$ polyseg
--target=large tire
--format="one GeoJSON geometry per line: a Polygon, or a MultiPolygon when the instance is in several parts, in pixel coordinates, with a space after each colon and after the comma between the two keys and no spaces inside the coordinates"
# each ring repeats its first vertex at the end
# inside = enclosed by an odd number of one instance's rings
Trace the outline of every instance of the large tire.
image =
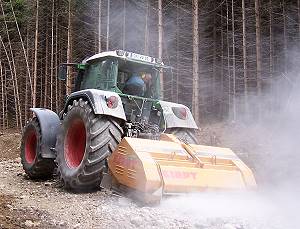
{"type": "Polygon", "coordinates": [[[181,141],[188,144],[199,144],[198,137],[197,139],[196,131],[194,129],[180,128],[171,128],[166,131],[166,132],[174,135],[181,141]]]}
{"type": "Polygon", "coordinates": [[[26,174],[33,179],[44,179],[48,178],[52,176],[55,168],[56,167],[53,159],[46,159],[42,158],[41,153],[41,138],[42,138],[40,126],[37,118],[33,118],[30,122],[28,122],[24,129],[22,137],[21,146],[21,153],[20,155],[22,164],[26,174]]]}
{"type": "Polygon", "coordinates": [[[66,188],[81,191],[87,191],[99,187],[102,178],[102,174],[107,168],[107,159],[111,154],[121,140],[123,130],[115,119],[109,116],[101,115],[95,115],[87,101],[80,99],[79,101],[74,100],[72,105],[68,105],[68,110],[63,119],[60,133],[58,135],[56,147],[57,153],[56,161],[58,165],[58,174],[65,187],[66,188]]]}

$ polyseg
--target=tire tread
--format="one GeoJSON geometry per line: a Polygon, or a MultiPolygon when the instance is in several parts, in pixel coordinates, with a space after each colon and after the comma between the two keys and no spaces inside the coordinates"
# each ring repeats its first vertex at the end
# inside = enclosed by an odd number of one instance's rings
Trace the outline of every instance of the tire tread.
{"type": "Polygon", "coordinates": [[[86,119],[87,137],[88,141],[87,142],[85,154],[81,164],[74,175],[70,176],[66,175],[66,170],[71,168],[65,168],[65,164],[62,160],[65,158],[60,154],[63,154],[64,133],[67,128],[66,124],[63,120],[62,130],[58,136],[57,147],[57,153],[58,173],[66,188],[70,188],[76,190],[87,190],[99,187],[102,178],[102,174],[106,169],[107,162],[106,160],[121,140],[121,138],[123,131],[121,127],[115,119],[111,117],[103,115],[95,115],[91,107],[87,102],[80,99],[78,102],[74,100],[70,108],[65,117],[66,121],[68,119],[68,115],[73,112],[81,115],[82,119],[86,119]],[[114,145],[113,149],[110,145],[114,145]]]}

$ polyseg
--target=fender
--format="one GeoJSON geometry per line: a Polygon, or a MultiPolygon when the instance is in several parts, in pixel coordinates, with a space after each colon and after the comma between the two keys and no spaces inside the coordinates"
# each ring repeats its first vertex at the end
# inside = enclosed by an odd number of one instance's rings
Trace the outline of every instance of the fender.
{"type": "Polygon", "coordinates": [[[48,158],[55,159],[56,155],[54,151],[55,147],[57,134],[59,130],[60,126],[60,120],[57,114],[54,112],[50,110],[42,108],[30,108],[31,111],[35,114],[38,119],[40,125],[42,138],[41,141],[41,156],[44,158],[48,158]]]}
{"type": "Polygon", "coordinates": [[[181,104],[174,103],[170,102],[163,101],[159,101],[161,107],[163,111],[163,114],[165,118],[166,124],[166,128],[185,128],[198,129],[198,127],[193,117],[189,108],[181,104]],[[171,109],[175,107],[184,107],[186,110],[187,114],[187,118],[184,120],[177,117],[171,109]]]}
{"type": "Polygon", "coordinates": [[[86,89],[88,90],[83,90],[75,92],[69,95],[67,98],[66,104],[62,113],[60,114],[66,113],[68,108],[68,105],[72,104],[73,100],[77,99],[82,98],[86,99],[90,104],[95,114],[102,114],[118,118],[123,120],[126,121],[126,118],[121,98],[120,97],[117,93],[113,92],[94,89],[86,89]],[[108,97],[113,96],[117,97],[118,103],[117,107],[113,108],[109,108],[107,105],[106,98],[110,98],[108,97]]]}

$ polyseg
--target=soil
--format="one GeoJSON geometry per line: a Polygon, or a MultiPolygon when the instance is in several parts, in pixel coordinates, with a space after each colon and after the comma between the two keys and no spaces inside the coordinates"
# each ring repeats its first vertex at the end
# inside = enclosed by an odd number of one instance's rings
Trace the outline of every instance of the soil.
{"type": "Polygon", "coordinates": [[[32,208],[29,206],[18,206],[18,201],[21,197],[16,193],[12,190],[5,190],[8,188],[3,180],[3,178],[12,176],[13,165],[19,162],[19,147],[21,138],[21,134],[17,130],[12,129],[4,131],[6,133],[0,133],[0,199],[0,228],[7,229],[14,229],[31,227],[44,228],[54,228],[54,226],[46,222],[48,215],[44,212],[37,209],[32,208]]]}
{"type": "Polygon", "coordinates": [[[11,195],[8,195],[0,194],[0,228],[7,229],[13,228],[15,229],[31,227],[48,228],[54,228],[54,226],[47,223],[46,219],[48,215],[43,212],[29,207],[19,208],[15,207],[15,197],[11,195]]]}
{"type": "Polygon", "coordinates": [[[21,135],[18,131],[14,129],[9,129],[11,130],[6,130],[5,133],[0,132],[0,146],[1,156],[0,160],[10,159],[14,159],[18,157],[19,155],[20,143],[21,135]]]}

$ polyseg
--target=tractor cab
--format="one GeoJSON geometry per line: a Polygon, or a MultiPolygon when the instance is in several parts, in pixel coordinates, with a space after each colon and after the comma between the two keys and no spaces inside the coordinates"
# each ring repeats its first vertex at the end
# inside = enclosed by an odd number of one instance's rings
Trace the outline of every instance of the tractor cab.
{"type": "Polygon", "coordinates": [[[85,60],[80,64],[62,64],[60,72],[60,78],[65,78],[67,70],[66,66],[71,65],[77,67],[78,74],[76,78],[74,91],[89,89],[95,89],[115,92],[121,95],[124,94],[153,99],[160,99],[160,73],[163,68],[168,68],[158,59],[134,53],[121,50],[110,51],[97,54],[85,60]],[[137,82],[138,81],[143,89],[143,93],[137,93],[137,90],[128,90],[127,84],[134,79],[129,80],[133,76],[137,82]]]}

